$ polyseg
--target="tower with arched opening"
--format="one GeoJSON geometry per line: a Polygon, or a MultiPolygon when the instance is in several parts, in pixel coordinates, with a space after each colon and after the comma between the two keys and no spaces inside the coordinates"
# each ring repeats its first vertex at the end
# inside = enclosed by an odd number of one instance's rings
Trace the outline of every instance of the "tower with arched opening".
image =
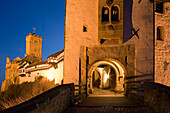
{"type": "Polygon", "coordinates": [[[64,83],[86,84],[87,88],[88,94],[94,94],[94,89],[108,89],[116,91],[121,92],[125,90],[129,87],[128,83],[134,83],[137,81],[142,81],[143,79],[153,81],[153,2],[150,0],[143,0],[141,3],[137,0],[66,0],[66,7],[65,30],[64,59],[64,83]]]}

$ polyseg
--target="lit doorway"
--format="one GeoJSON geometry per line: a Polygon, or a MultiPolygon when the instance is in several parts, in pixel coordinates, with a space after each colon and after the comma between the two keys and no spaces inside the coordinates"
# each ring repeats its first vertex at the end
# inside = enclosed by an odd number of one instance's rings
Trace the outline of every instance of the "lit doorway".
{"type": "Polygon", "coordinates": [[[90,70],[89,69],[88,82],[88,92],[89,96],[124,96],[124,88],[123,86],[124,82],[124,78],[125,74],[124,70],[121,65],[118,64],[118,63],[111,61],[113,62],[103,61],[99,61],[95,63],[94,63],[90,70]]]}

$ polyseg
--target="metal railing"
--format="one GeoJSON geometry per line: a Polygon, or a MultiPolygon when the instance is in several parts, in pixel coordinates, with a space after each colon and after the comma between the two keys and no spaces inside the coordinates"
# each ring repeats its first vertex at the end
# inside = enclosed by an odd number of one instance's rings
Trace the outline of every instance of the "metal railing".
{"type": "Polygon", "coordinates": [[[85,97],[86,99],[87,94],[86,89],[86,85],[74,85],[75,88],[74,93],[75,97],[74,101],[75,99],[74,104],[79,104],[85,97]]]}
{"type": "Polygon", "coordinates": [[[153,81],[152,74],[147,74],[149,75],[142,75],[136,76],[126,77],[125,80],[124,89],[125,87],[125,93],[128,97],[132,98],[140,103],[143,101],[144,97],[144,82],[151,82],[153,81]]]}

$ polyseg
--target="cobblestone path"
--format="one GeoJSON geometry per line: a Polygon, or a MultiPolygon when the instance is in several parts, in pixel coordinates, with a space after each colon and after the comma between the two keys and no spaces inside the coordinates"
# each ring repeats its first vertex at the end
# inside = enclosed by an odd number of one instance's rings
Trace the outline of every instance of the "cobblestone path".
{"type": "Polygon", "coordinates": [[[89,97],[87,98],[79,104],[75,106],[70,107],[64,112],[62,113],[155,113],[148,108],[144,106],[137,104],[130,100],[125,97],[89,97]]]}
{"type": "Polygon", "coordinates": [[[141,107],[137,106],[133,107],[134,106],[126,107],[128,106],[124,107],[119,107],[113,106],[115,107],[109,106],[105,106],[101,107],[71,107],[67,109],[64,113],[153,113],[152,111],[145,107],[141,107]]]}

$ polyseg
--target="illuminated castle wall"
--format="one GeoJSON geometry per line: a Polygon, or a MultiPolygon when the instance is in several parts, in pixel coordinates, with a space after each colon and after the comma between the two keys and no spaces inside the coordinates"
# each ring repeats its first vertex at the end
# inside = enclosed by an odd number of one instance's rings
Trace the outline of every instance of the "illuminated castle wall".
{"type": "Polygon", "coordinates": [[[7,57],[6,66],[5,80],[2,83],[1,91],[7,90],[10,85],[15,84],[20,84],[24,82],[34,82],[36,77],[39,76],[47,77],[50,81],[54,80],[56,84],[61,84],[63,77],[63,64],[64,54],[64,50],[62,50],[49,56],[47,61],[43,61],[41,60],[42,54],[42,36],[39,36],[34,33],[29,33],[26,37],[26,52],[25,57],[21,59],[18,57],[15,59],[11,61],[10,62],[10,57],[7,57]]]}
{"type": "Polygon", "coordinates": [[[157,82],[165,85],[170,86],[170,52],[170,26],[169,21],[170,23],[170,2],[169,2],[165,0],[162,1],[158,0],[155,2],[155,6],[158,6],[154,9],[156,10],[155,15],[155,82],[157,82]]]}
{"type": "Polygon", "coordinates": [[[41,59],[42,57],[42,36],[35,35],[35,33],[31,34],[33,33],[28,33],[30,34],[26,36],[26,52],[25,57],[32,54],[32,55],[36,56],[36,57],[41,59]]]}
{"type": "MultiPolygon", "coordinates": [[[[139,0],[76,0],[66,0],[66,7],[65,30],[64,57],[64,83],[70,83],[74,82],[76,84],[88,84],[90,90],[91,89],[93,74],[93,72],[101,67],[105,70],[105,66],[109,66],[117,71],[116,77],[117,75],[116,83],[117,83],[125,79],[121,77],[121,73],[124,72],[124,77],[137,76],[146,76],[151,81],[153,81],[153,37],[153,2],[150,0],[142,0],[140,3],[139,0]]],[[[98,75],[102,76],[101,74],[98,75]]],[[[102,79],[102,77],[99,78],[102,79]]]]}

